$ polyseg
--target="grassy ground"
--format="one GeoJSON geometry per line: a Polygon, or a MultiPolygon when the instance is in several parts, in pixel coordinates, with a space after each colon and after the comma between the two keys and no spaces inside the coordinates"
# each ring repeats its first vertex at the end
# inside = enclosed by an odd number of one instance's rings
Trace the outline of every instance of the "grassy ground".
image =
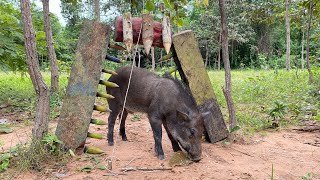
{"type": "MultiPolygon", "coordinates": [[[[308,75],[307,71],[292,71],[288,72],[284,70],[277,71],[257,70],[243,70],[241,71],[232,71],[232,75],[233,97],[237,112],[237,119],[241,128],[244,133],[248,134],[268,128],[270,128],[275,119],[280,127],[297,123],[305,115],[308,110],[316,111],[313,118],[319,120],[319,115],[315,115],[319,112],[320,103],[319,86],[314,86],[308,85],[308,75]]],[[[33,114],[35,103],[35,93],[30,79],[26,76],[19,74],[0,72],[0,105],[6,104],[10,104],[10,108],[5,108],[4,112],[0,107],[0,114],[4,113],[22,111],[29,111],[33,114]]],[[[227,120],[227,106],[221,88],[224,84],[224,71],[208,71],[218,101],[227,120]]],[[[56,118],[59,114],[59,109],[61,105],[63,96],[67,85],[67,75],[63,73],[60,77],[60,91],[51,97],[51,118],[56,118]]],[[[50,80],[50,74],[45,71],[44,75],[46,83],[49,84],[50,80]]],[[[99,91],[103,91],[103,88],[99,86],[99,91]]],[[[319,73],[314,75],[319,79],[319,73]]]]}

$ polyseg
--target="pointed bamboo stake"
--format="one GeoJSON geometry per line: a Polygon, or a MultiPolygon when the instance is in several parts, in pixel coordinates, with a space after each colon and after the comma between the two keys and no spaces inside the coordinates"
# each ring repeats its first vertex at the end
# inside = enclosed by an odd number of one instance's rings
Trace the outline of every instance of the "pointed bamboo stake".
{"type": "Polygon", "coordinates": [[[96,110],[102,112],[110,112],[112,111],[108,108],[104,106],[96,105],[94,105],[93,110],[96,110]]]}
{"type": "Polygon", "coordinates": [[[102,69],[103,74],[104,73],[107,73],[113,75],[118,75],[115,71],[104,69],[102,69]]]}
{"type": "Polygon", "coordinates": [[[132,48],[133,42],[132,24],[131,19],[131,14],[132,13],[128,12],[123,15],[123,42],[125,43],[127,50],[128,51],[130,52],[132,48]]]}
{"type": "Polygon", "coordinates": [[[153,42],[154,37],[153,26],[153,18],[151,14],[143,14],[142,17],[142,38],[144,47],[147,55],[149,55],[150,50],[153,42]]]}
{"type": "Polygon", "coordinates": [[[166,54],[168,55],[163,56],[158,60],[160,61],[164,61],[168,60],[173,57],[173,54],[171,53],[166,54]]]}
{"type": "Polygon", "coordinates": [[[162,20],[162,35],[163,45],[165,49],[167,54],[169,54],[170,48],[171,48],[172,40],[172,34],[171,29],[170,20],[168,16],[164,16],[162,20]]]}
{"type": "Polygon", "coordinates": [[[96,95],[96,97],[100,97],[110,99],[114,99],[115,97],[109,94],[97,92],[96,95]]]}
{"type": "Polygon", "coordinates": [[[101,134],[96,133],[92,133],[88,132],[87,137],[98,139],[103,139],[104,136],[101,134]]]}
{"type": "Polygon", "coordinates": [[[99,80],[99,84],[104,85],[108,87],[115,88],[120,87],[115,83],[107,81],[99,80]]]}
{"type": "Polygon", "coordinates": [[[91,119],[90,123],[97,125],[106,125],[107,123],[105,121],[98,119],[91,119]]]}

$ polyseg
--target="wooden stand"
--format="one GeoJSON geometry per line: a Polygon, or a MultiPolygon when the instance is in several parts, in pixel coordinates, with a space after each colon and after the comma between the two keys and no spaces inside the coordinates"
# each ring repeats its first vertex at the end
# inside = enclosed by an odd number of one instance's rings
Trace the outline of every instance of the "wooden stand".
{"type": "Polygon", "coordinates": [[[92,114],[98,86],[101,74],[101,67],[103,59],[106,57],[106,50],[109,38],[110,27],[101,23],[93,21],[85,21],[79,40],[76,53],[75,61],[73,65],[68,84],[65,97],[63,103],[59,121],[57,126],[56,133],[57,137],[64,142],[66,148],[76,149],[78,152],[82,152],[86,140],[90,122],[92,114]]]}
{"type": "Polygon", "coordinates": [[[210,80],[205,68],[198,46],[198,44],[192,31],[188,30],[174,35],[173,40],[174,49],[176,54],[175,63],[182,68],[178,68],[178,69],[183,81],[190,87],[191,92],[197,103],[198,107],[201,112],[211,112],[204,118],[205,128],[210,141],[212,143],[222,140],[228,136],[228,131],[224,121],[223,116],[219,107],[217,103],[215,94],[211,85],[210,80]]]}

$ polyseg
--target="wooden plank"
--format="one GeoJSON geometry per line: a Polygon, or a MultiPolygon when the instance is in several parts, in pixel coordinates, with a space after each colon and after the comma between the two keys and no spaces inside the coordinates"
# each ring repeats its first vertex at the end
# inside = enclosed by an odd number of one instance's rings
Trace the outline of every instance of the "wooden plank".
{"type": "Polygon", "coordinates": [[[217,103],[215,94],[212,87],[210,80],[205,68],[196,39],[192,31],[188,30],[189,31],[184,31],[173,36],[173,42],[174,48],[177,58],[175,58],[175,62],[178,63],[181,68],[178,69],[180,74],[182,78],[190,88],[191,92],[197,103],[198,107],[201,112],[205,112],[209,111],[211,113],[204,118],[205,124],[205,128],[209,137],[211,143],[213,143],[222,140],[228,136],[228,131],[224,121],[223,116],[219,107],[217,103]]]}
{"type": "Polygon", "coordinates": [[[107,43],[110,31],[110,27],[101,23],[93,21],[85,21],[78,42],[75,59],[69,79],[65,98],[64,98],[59,121],[57,126],[56,133],[57,137],[64,142],[66,148],[77,149],[75,150],[81,151],[85,143],[93,110],[98,84],[100,79],[102,62],[106,54],[107,43]]]}

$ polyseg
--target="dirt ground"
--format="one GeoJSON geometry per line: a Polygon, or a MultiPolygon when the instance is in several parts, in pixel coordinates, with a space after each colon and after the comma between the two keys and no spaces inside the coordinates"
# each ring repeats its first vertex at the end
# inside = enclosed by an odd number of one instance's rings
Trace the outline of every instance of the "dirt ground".
{"type": "MultiPolygon", "coordinates": [[[[193,163],[187,166],[174,167],[170,170],[134,171],[122,171],[126,168],[146,167],[152,169],[168,167],[169,160],[173,154],[170,142],[165,132],[163,134],[163,146],[166,159],[161,161],[156,158],[153,147],[154,143],[151,128],[145,115],[142,115],[139,121],[133,121],[133,115],[129,115],[127,122],[127,133],[128,141],[122,141],[120,136],[115,135],[115,146],[107,146],[106,139],[99,140],[88,138],[86,144],[102,148],[106,153],[102,155],[97,155],[89,156],[84,154],[79,157],[71,159],[67,166],[59,169],[48,169],[47,173],[27,172],[14,174],[14,179],[64,179],[68,180],[85,179],[172,179],[228,179],[232,180],[239,179],[271,179],[273,171],[274,179],[284,180],[308,178],[311,179],[320,179],[320,132],[303,132],[290,129],[258,133],[254,137],[237,138],[237,141],[231,143],[221,142],[213,144],[205,142],[203,144],[202,160],[197,163],[193,163]],[[106,165],[108,160],[112,160],[112,171],[95,168],[89,173],[79,171],[84,167],[88,165],[94,165],[94,161],[89,159],[95,157],[101,164],[106,165]]],[[[0,139],[4,142],[3,149],[8,149],[17,143],[27,141],[31,133],[31,127],[24,127],[16,128],[13,133],[5,134],[0,134],[0,139]]],[[[106,135],[106,126],[90,125],[90,132],[96,132],[106,135]]],[[[107,120],[108,114],[94,113],[93,117],[101,119],[107,120]]],[[[53,132],[57,122],[52,122],[49,127],[53,132]]],[[[115,133],[119,128],[118,121],[115,127],[115,133]]]]}

